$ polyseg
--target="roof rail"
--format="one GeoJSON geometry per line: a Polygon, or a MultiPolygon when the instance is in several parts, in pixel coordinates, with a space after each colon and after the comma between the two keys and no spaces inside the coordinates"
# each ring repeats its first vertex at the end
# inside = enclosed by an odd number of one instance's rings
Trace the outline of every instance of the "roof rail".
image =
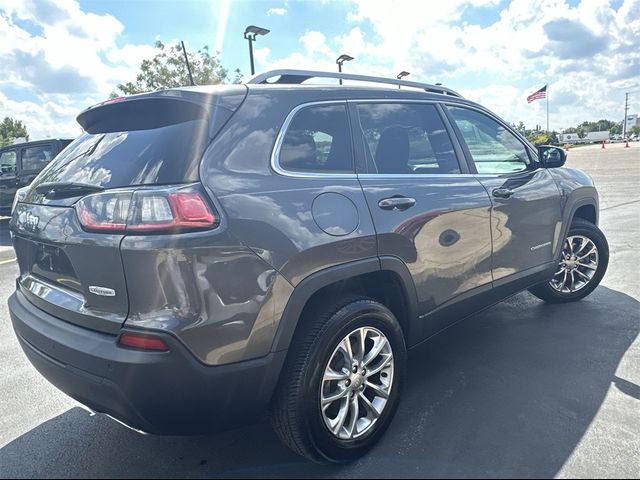
{"type": "Polygon", "coordinates": [[[256,74],[245,83],[250,84],[300,84],[309,79],[314,78],[330,78],[360,81],[418,88],[430,93],[444,94],[462,98],[462,95],[448,88],[440,86],[404,80],[337,72],[328,72],[290,69],[279,69],[256,74]],[[279,78],[271,82],[267,80],[278,76],[279,78]]]}

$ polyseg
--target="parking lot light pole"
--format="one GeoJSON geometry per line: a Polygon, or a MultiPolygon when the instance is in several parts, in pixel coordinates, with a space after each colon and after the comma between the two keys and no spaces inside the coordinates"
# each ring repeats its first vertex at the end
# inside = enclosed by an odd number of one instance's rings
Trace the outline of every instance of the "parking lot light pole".
{"type": "MultiPolygon", "coordinates": [[[[410,72],[405,71],[401,71],[397,76],[396,78],[399,80],[400,80],[404,77],[410,75],[410,72]]],[[[400,83],[398,86],[399,90],[401,88],[400,83]]]]}
{"type": "MultiPolygon", "coordinates": [[[[336,62],[338,66],[338,72],[342,74],[342,66],[345,61],[349,61],[354,60],[354,59],[355,58],[345,54],[341,54],[336,60],[336,62]]],[[[339,79],[339,84],[342,85],[342,79],[339,79]]]]}
{"type": "Polygon", "coordinates": [[[269,34],[270,30],[252,25],[249,25],[245,30],[244,34],[244,38],[248,40],[249,44],[249,50],[251,70],[251,74],[254,75],[255,73],[253,52],[253,48],[252,44],[256,39],[257,35],[264,35],[269,34]]]}

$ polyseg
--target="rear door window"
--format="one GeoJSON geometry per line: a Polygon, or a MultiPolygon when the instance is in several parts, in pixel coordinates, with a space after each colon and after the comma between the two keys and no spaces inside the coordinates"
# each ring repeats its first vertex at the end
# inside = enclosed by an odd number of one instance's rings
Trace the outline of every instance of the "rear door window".
{"type": "Polygon", "coordinates": [[[359,120],[365,142],[365,151],[368,161],[370,173],[402,175],[427,174],[457,174],[461,172],[450,137],[435,106],[430,104],[388,103],[364,103],[357,106],[359,120]]]}
{"type": "Polygon", "coordinates": [[[349,125],[345,105],[314,105],[306,107],[297,112],[288,127],[278,151],[278,161],[280,168],[290,172],[313,173],[354,173],[349,125]]]}
{"type": "Polygon", "coordinates": [[[52,144],[44,144],[21,149],[21,165],[22,171],[33,172],[42,170],[54,157],[54,150],[52,144]]]}

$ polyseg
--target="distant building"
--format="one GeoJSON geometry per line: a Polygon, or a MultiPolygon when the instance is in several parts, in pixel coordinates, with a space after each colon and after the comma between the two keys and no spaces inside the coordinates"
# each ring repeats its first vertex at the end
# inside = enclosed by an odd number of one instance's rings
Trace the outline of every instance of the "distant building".
{"type": "Polygon", "coordinates": [[[630,114],[632,115],[627,115],[626,122],[627,130],[628,130],[632,127],[640,123],[640,119],[638,114],[630,114]]]}

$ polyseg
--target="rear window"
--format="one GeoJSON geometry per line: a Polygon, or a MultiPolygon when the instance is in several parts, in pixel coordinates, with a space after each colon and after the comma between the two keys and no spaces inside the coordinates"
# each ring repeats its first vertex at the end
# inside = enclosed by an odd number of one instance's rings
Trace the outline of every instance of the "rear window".
{"type": "Polygon", "coordinates": [[[152,129],[90,134],[85,134],[78,138],[41,172],[34,184],[54,182],[74,182],[95,185],[105,188],[114,188],[132,185],[167,184],[197,181],[199,161],[208,139],[208,121],[199,119],[152,129]]]}

